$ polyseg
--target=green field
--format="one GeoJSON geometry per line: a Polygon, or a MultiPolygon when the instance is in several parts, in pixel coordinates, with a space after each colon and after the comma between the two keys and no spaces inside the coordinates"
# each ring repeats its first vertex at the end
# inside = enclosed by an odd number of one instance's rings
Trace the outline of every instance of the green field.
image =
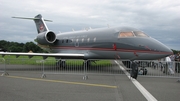
{"type": "MultiPolygon", "coordinates": [[[[17,59],[16,56],[11,55],[10,57],[10,55],[6,55],[5,57],[0,56],[0,61],[4,61],[5,59],[5,63],[8,64],[14,64],[29,65],[42,65],[44,62],[44,65],[52,65],[57,64],[55,63],[59,60],[57,60],[53,57],[48,57],[48,58],[44,60],[43,57],[39,56],[35,56],[31,58],[30,58],[27,56],[19,56],[17,59]]],[[[100,60],[98,61],[94,62],[96,63],[92,62],[91,61],[91,65],[94,66],[107,66],[111,65],[111,61],[109,60],[100,60]]],[[[68,60],[70,59],[66,60],[66,65],[76,65],[76,66],[80,65],[82,66],[84,61],[82,60],[68,60]]]]}

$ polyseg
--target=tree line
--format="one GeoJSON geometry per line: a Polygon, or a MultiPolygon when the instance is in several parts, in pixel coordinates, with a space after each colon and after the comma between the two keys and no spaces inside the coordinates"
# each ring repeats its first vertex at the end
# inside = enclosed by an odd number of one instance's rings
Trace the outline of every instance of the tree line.
{"type": "Polygon", "coordinates": [[[0,40],[0,47],[1,51],[12,52],[27,52],[31,51],[35,53],[43,53],[46,51],[43,50],[38,46],[34,43],[32,42],[21,43],[15,42],[11,42],[4,40],[0,40]]]}
{"type": "MultiPolygon", "coordinates": [[[[38,46],[34,43],[32,42],[27,42],[24,44],[25,43],[11,42],[3,40],[0,40],[0,49],[4,51],[13,52],[27,52],[31,51],[35,53],[42,53],[47,52],[43,50],[38,46]]],[[[176,54],[179,52],[180,52],[180,51],[172,49],[173,53],[176,54]]]]}
{"type": "Polygon", "coordinates": [[[176,54],[180,52],[180,50],[178,50],[170,49],[172,50],[174,54],[176,54]]]}

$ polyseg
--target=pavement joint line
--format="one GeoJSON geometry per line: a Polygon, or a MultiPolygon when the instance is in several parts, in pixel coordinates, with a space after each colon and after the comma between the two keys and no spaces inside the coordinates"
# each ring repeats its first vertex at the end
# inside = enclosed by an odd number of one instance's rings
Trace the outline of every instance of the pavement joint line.
{"type": "Polygon", "coordinates": [[[115,62],[119,67],[127,76],[132,82],[136,87],[143,95],[147,100],[148,101],[159,101],[153,96],[152,95],[152,94],[147,91],[136,79],[132,79],[130,76],[130,74],[118,63],[115,59],[115,62]]]}
{"type": "Polygon", "coordinates": [[[81,85],[88,86],[101,87],[108,88],[112,88],[116,89],[118,87],[116,86],[107,85],[99,84],[93,84],[89,83],[75,82],[66,81],[56,80],[45,79],[31,78],[27,77],[13,76],[7,76],[5,77],[20,79],[30,80],[39,81],[49,82],[60,83],[68,84],[81,85]]]}

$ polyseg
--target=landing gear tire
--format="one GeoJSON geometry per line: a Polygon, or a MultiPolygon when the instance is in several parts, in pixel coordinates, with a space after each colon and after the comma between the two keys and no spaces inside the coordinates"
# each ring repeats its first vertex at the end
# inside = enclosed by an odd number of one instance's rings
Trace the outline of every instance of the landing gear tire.
{"type": "Polygon", "coordinates": [[[139,75],[147,75],[147,69],[145,68],[141,68],[139,71],[139,75]]]}
{"type": "Polygon", "coordinates": [[[65,68],[66,66],[66,61],[64,60],[58,60],[56,63],[56,67],[59,68],[65,68]]]}
{"type": "Polygon", "coordinates": [[[65,68],[66,66],[66,61],[61,61],[61,67],[65,68]]]}
{"type": "Polygon", "coordinates": [[[85,65],[88,69],[91,65],[91,61],[87,61],[89,60],[85,61],[84,60],[83,65],[85,65]]]}
{"type": "Polygon", "coordinates": [[[131,75],[132,78],[137,79],[138,73],[138,64],[136,62],[132,62],[131,67],[132,68],[131,75]]]}

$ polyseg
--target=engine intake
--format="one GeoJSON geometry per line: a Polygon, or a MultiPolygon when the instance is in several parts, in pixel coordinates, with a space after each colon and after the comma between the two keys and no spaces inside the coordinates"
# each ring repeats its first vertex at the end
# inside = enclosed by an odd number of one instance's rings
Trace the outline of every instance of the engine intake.
{"type": "Polygon", "coordinates": [[[44,45],[51,44],[55,42],[56,40],[56,34],[54,32],[50,31],[46,31],[46,32],[39,33],[36,40],[37,40],[38,43],[44,45]]]}

